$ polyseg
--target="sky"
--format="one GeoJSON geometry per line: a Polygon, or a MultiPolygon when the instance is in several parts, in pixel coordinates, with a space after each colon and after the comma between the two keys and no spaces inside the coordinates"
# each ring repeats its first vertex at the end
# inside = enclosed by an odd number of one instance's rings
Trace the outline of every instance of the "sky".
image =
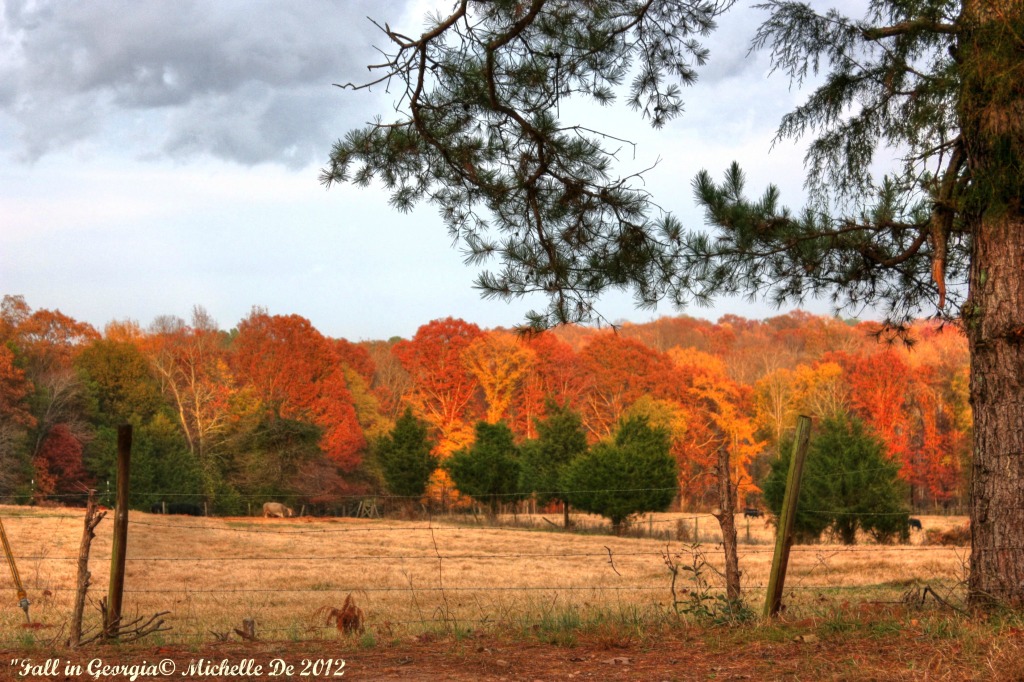
{"type": "MultiPolygon", "coordinates": [[[[194,305],[202,305],[224,329],[232,328],[257,305],[274,314],[300,314],[327,335],[362,340],[412,336],[419,324],[453,315],[486,327],[513,326],[545,301],[535,298],[508,303],[482,299],[472,285],[477,272],[452,245],[442,221],[429,204],[404,215],[389,208],[383,189],[320,185],[318,175],[336,138],[392,110],[393,98],[381,88],[353,93],[331,84],[364,81],[385,40],[366,17],[372,17],[408,35],[419,34],[428,10],[450,8],[450,3],[381,0],[174,0],[0,0],[0,294],[23,295],[32,309],[56,309],[101,329],[108,321],[130,318],[145,326],[162,314],[188,318],[194,305]]],[[[657,203],[694,229],[704,227],[689,181],[704,167],[718,178],[734,159],[742,163],[753,195],[773,181],[791,206],[802,204],[802,147],[796,143],[771,144],[780,118],[806,95],[770,70],[767,54],[747,51],[763,14],[738,4],[706,42],[712,59],[686,94],[686,113],[657,132],[621,104],[608,108],[569,104],[562,115],[637,144],[622,151],[618,172],[623,175],[654,166],[644,178],[657,203]]],[[[713,319],[728,313],[760,318],[784,312],[757,301],[720,300],[711,308],[636,310],[628,295],[609,295],[598,306],[605,319],[639,321],[680,313],[713,319]]],[[[813,301],[803,308],[827,314],[828,304],[813,301]]]]}

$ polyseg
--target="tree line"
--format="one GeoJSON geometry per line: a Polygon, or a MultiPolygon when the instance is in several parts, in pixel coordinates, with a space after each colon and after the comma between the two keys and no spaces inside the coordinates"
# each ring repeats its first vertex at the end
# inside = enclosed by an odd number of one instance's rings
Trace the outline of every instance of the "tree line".
{"type": "Polygon", "coordinates": [[[273,498],[339,512],[351,498],[372,494],[419,496],[432,505],[456,501],[460,492],[485,502],[536,493],[542,502],[567,502],[596,509],[597,502],[570,500],[558,491],[624,488],[595,464],[574,475],[552,469],[581,455],[636,465],[652,449],[634,445],[639,423],[665,442],[672,466],[650,462],[643,474],[670,471],[674,482],[633,486],[639,488],[671,487],[685,509],[707,509],[716,505],[715,458],[719,447],[728,448],[739,505],[761,505],[761,489],[800,412],[819,419],[856,418],[875,436],[907,487],[907,500],[919,508],[956,505],[963,501],[969,450],[965,343],[960,333],[925,322],[916,325],[914,348],[878,344],[877,326],[796,312],[760,321],[727,316],[714,323],[687,317],[667,317],[643,324],[622,323],[615,331],[572,326],[526,336],[450,318],[424,323],[411,339],[353,342],[324,336],[306,319],[257,309],[226,332],[198,306],[188,321],[165,315],[144,328],[132,321],[112,321],[101,332],[56,310],[34,310],[19,296],[4,296],[0,324],[0,499],[24,503],[75,502],[86,485],[104,489],[114,479],[117,424],[134,424],[133,503],[142,509],[161,501],[205,502],[216,513],[244,513],[252,502],[273,498]],[[429,445],[423,456],[436,459],[423,490],[410,492],[396,476],[385,476],[388,449],[408,435],[406,419],[415,419],[429,445]],[[472,455],[511,463],[489,483],[471,482],[472,455]],[[577,420],[573,437],[555,446],[551,434],[566,431],[565,419],[577,420]]]}

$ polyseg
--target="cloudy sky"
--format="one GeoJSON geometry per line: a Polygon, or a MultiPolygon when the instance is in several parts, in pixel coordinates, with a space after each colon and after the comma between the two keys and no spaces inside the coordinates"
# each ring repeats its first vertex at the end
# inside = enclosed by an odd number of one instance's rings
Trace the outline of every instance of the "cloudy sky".
{"type": "MultiPolygon", "coordinates": [[[[406,215],[390,210],[380,189],[322,188],[317,178],[334,140],[391,108],[392,100],[382,89],[351,93],[331,83],[363,80],[382,40],[366,16],[374,17],[407,34],[418,34],[429,0],[237,0],[95,0],[0,0],[0,294],[22,294],[32,308],[55,308],[100,327],[112,319],[131,318],[145,325],[162,313],[188,317],[194,304],[203,305],[224,328],[233,327],[255,304],[277,314],[299,313],[325,333],[357,340],[411,335],[420,323],[452,314],[485,326],[512,326],[543,301],[483,302],[471,285],[476,273],[451,246],[444,225],[429,205],[406,215]]],[[[718,176],[734,158],[746,169],[752,193],[775,181],[790,204],[801,203],[801,148],[793,144],[770,145],[777,122],[802,97],[780,76],[769,77],[766,55],[746,53],[761,13],[738,4],[708,43],[713,55],[698,84],[687,93],[687,113],[657,132],[624,108],[579,110],[589,126],[637,142],[636,153],[623,158],[623,175],[659,163],[646,180],[658,203],[696,228],[703,224],[688,186],[702,167],[718,176]]],[[[600,307],[606,318],[641,321],[675,310],[635,311],[628,297],[610,296],[600,307]]],[[[758,318],[778,312],[761,304],[723,300],[715,308],[684,311],[712,319],[729,312],[758,318]]],[[[827,313],[826,304],[807,307],[827,313]]]]}

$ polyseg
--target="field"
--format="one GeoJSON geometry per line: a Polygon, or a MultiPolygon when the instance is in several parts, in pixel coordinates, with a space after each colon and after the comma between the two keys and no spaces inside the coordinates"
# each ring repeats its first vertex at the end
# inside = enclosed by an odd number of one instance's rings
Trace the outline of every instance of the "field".
{"type": "MultiPolygon", "coordinates": [[[[259,640],[291,642],[290,647],[338,639],[364,657],[384,656],[381,646],[422,648],[436,640],[477,653],[508,644],[470,644],[481,638],[596,648],[598,661],[604,648],[643,646],[649,637],[670,642],[684,631],[713,650],[718,646],[691,629],[702,622],[714,626],[721,560],[711,516],[661,514],[638,522],[632,530],[664,537],[616,537],[593,533],[564,533],[538,517],[505,518],[501,527],[457,523],[453,520],[199,518],[130,513],[125,602],[127,614],[167,611],[169,631],[151,636],[146,643],[188,652],[215,643],[252,618],[259,640]],[[349,593],[364,615],[363,633],[344,636],[327,617],[330,608],[340,608],[349,593]],[[696,518],[700,545],[666,538],[693,524],[696,518]],[[669,562],[679,568],[674,597],[669,562]]],[[[878,618],[913,624],[956,614],[933,598],[920,607],[919,590],[927,584],[952,605],[960,604],[968,550],[959,547],[861,544],[850,547],[830,544],[794,547],[787,581],[785,627],[820,633],[851,631],[878,618]],[[922,614],[903,617],[916,607],[922,614]]],[[[20,573],[33,603],[30,614],[41,626],[27,630],[9,582],[0,582],[5,597],[0,609],[0,650],[25,651],[59,645],[66,636],[75,580],[75,562],[82,531],[83,510],[0,507],[20,573]]],[[[771,532],[760,519],[751,520],[748,543],[746,520],[738,521],[745,602],[759,614],[771,559],[771,532]]],[[[93,575],[92,603],[104,595],[109,559],[112,518],[106,518],[98,528],[90,565],[93,575]]],[[[924,529],[962,525],[962,518],[923,516],[924,529]]],[[[87,608],[87,624],[97,625],[98,610],[87,608]]],[[[881,652],[876,643],[866,647],[872,656],[881,652]]],[[[578,518],[584,529],[597,520],[578,518]]]]}

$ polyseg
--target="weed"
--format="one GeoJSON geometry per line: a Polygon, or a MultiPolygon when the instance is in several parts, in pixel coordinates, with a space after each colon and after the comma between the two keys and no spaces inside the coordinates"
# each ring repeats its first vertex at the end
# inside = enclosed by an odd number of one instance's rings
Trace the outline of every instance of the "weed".
{"type": "Polygon", "coordinates": [[[712,587],[708,575],[714,569],[707,561],[705,553],[697,543],[689,545],[691,560],[689,565],[681,564],[682,553],[672,555],[667,546],[663,554],[664,561],[672,576],[671,587],[673,609],[677,615],[685,615],[716,624],[737,624],[751,621],[754,617],[753,611],[740,600],[731,600],[718,589],[712,587]],[[677,582],[681,571],[689,576],[693,588],[682,590],[682,596],[677,590],[677,582]]]}

